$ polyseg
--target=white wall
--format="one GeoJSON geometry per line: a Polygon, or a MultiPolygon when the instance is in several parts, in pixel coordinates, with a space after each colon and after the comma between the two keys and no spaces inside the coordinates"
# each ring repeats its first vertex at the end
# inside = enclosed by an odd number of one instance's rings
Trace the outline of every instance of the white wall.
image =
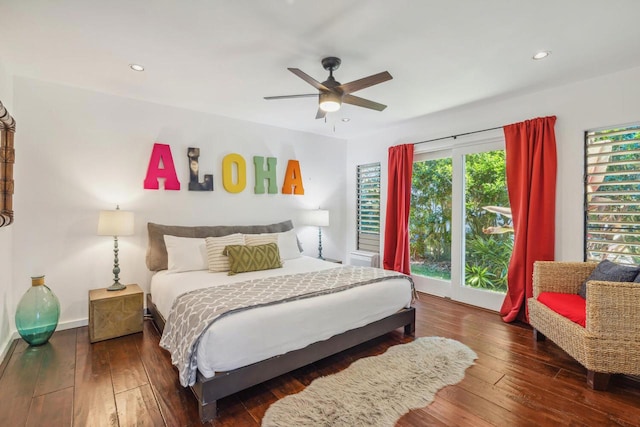
{"type": "MultiPolygon", "coordinates": [[[[349,141],[347,164],[346,228],[353,231],[355,224],[355,178],[357,164],[380,161],[382,165],[382,216],[386,207],[387,163],[387,151],[389,146],[415,142],[514,123],[541,116],[557,115],[556,130],[558,163],[556,217],[556,260],[583,260],[583,216],[584,130],[640,121],[640,69],[637,68],[535,93],[471,105],[418,118],[380,133],[349,141]]],[[[347,235],[347,251],[353,250],[356,244],[354,232],[347,235]]]]}
{"type": "MultiPolygon", "coordinates": [[[[0,228],[0,362],[4,357],[10,340],[14,314],[12,292],[12,242],[13,226],[9,226],[0,228]]],[[[1,60],[0,61],[0,100],[15,119],[15,114],[13,110],[13,98],[12,81],[1,60]]],[[[19,139],[17,137],[14,143],[18,143],[19,139]]]]}
{"type": "MultiPolygon", "coordinates": [[[[146,222],[179,225],[256,224],[277,222],[296,218],[301,209],[322,207],[331,210],[332,225],[324,230],[323,246],[327,256],[339,257],[345,245],[344,201],[346,141],[302,133],[62,86],[24,78],[16,78],[14,82],[15,115],[20,124],[19,159],[15,164],[16,182],[15,207],[18,215],[14,229],[13,297],[17,300],[30,284],[30,275],[45,274],[47,283],[59,297],[61,305],[61,328],[87,323],[88,290],[111,285],[113,257],[113,239],[96,235],[98,212],[104,209],[113,209],[118,202],[122,209],[135,211],[135,236],[119,238],[122,283],[137,283],[147,291],[150,276],[144,261],[147,240],[146,222]],[[299,159],[305,190],[305,196],[254,194],[253,155],[278,158],[278,187],[280,187],[288,159],[299,159]],[[182,189],[177,191],[147,190],[142,188],[154,141],[170,145],[182,189]],[[241,154],[247,162],[247,189],[236,195],[223,190],[221,164],[223,156],[235,152],[241,154]],[[187,150],[189,146],[201,148],[200,174],[213,173],[215,190],[211,192],[191,192],[187,190],[188,178],[187,150]]],[[[307,254],[316,256],[317,229],[301,226],[298,231],[307,254]]]]}
{"type": "MultiPolygon", "coordinates": [[[[110,285],[112,262],[112,239],[95,235],[99,210],[112,208],[117,204],[136,213],[136,235],[120,239],[121,276],[124,282],[136,282],[148,290],[149,275],[144,263],[147,221],[182,225],[268,223],[296,217],[300,209],[323,207],[331,210],[331,226],[322,232],[325,256],[344,258],[355,246],[355,177],[357,164],[380,161],[383,167],[383,221],[386,204],[387,147],[395,145],[507,124],[543,115],[557,115],[556,131],[559,163],[557,205],[556,258],[562,260],[582,260],[583,231],[582,214],[583,132],[587,129],[633,122],[640,119],[640,69],[632,70],[526,95],[472,105],[419,118],[380,133],[348,141],[317,136],[21,78],[11,80],[0,64],[0,98],[10,108],[18,123],[15,198],[16,224],[0,231],[0,256],[0,280],[0,354],[9,340],[16,303],[29,286],[29,276],[42,273],[62,303],[61,328],[87,323],[87,290],[110,285]],[[297,159],[301,163],[306,195],[253,195],[252,156],[278,157],[278,176],[280,181],[288,159],[297,159]],[[183,189],[177,192],[143,190],[142,185],[154,141],[170,144],[183,189]],[[240,194],[228,194],[221,185],[221,158],[232,151],[244,156],[248,164],[248,188],[240,194]],[[188,146],[201,147],[200,173],[214,173],[215,192],[187,192],[188,175],[186,152],[188,146]]],[[[317,229],[299,228],[307,254],[316,255],[317,229]]]]}

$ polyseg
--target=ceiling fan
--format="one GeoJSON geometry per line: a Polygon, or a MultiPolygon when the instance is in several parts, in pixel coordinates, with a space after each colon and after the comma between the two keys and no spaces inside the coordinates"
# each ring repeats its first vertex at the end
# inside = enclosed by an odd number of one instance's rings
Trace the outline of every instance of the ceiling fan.
{"type": "Polygon", "coordinates": [[[308,94],[275,96],[263,97],[267,100],[299,98],[306,97],[318,97],[319,103],[316,119],[324,118],[328,112],[333,112],[339,110],[342,103],[344,103],[380,111],[384,110],[387,106],[376,102],[352,95],[352,93],[357,91],[392,79],[392,76],[386,71],[347,83],[342,84],[334,79],[333,72],[338,69],[341,63],[340,58],[334,57],[325,57],[321,62],[324,69],[329,71],[329,76],[327,80],[321,83],[311,77],[299,69],[295,68],[287,68],[293,73],[317,89],[320,93],[308,94]]]}

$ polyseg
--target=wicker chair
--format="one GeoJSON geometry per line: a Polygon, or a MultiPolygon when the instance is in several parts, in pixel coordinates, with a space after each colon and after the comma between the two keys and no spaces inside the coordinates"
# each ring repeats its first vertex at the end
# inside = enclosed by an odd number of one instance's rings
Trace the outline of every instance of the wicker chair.
{"type": "Polygon", "coordinates": [[[533,281],[533,298],[528,299],[529,318],[536,340],[541,341],[547,337],[555,343],[587,369],[587,382],[590,387],[597,390],[606,390],[611,374],[640,375],[640,284],[634,283],[591,281],[587,282],[586,319],[586,328],[581,326],[553,311],[536,299],[543,292],[577,293],[580,287],[595,267],[596,263],[539,261],[534,264],[533,281]]]}

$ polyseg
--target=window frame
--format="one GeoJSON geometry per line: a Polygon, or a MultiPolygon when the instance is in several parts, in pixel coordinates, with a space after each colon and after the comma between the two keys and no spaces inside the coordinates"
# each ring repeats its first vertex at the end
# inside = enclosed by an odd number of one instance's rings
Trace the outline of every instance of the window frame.
{"type": "Polygon", "coordinates": [[[452,177],[453,181],[452,190],[452,215],[451,222],[452,226],[451,245],[452,262],[451,277],[449,281],[417,275],[413,276],[417,290],[430,294],[495,311],[499,311],[506,294],[471,287],[464,284],[464,267],[465,241],[464,237],[465,217],[465,193],[464,188],[465,182],[464,159],[465,155],[505,149],[505,142],[502,128],[477,134],[458,137],[453,140],[441,141],[416,147],[414,154],[414,162],[434,159],[445,157],[452,157],[452,177]]]}
{"type": "Polygon", "coordinates": [[[637,264],[640,256],[629,252],[625,252],[626,246],[636,246],[640,245],[640,226],[637,221],[624,221],[630,217],[635,216],[640,217],[640,122],[588,130],[584,133],[584,167],[583,190],[584,226],[583,233],[584,237],[583,256],[584,261],[600,261],[605,259],[624,264],[637,264]],[[620,186],[636,186],[635,190],[629,190],[625,192],[618,190],[603,192],[610,199],[607,204],[601,200],[595,201],[590,196],[596,194],[602,186],[611,186],[616,184],[603,184],[607,171],[597,170],[590,172],[589,168],[594,164],[608,168],[612,166],[624,166],[625,170],[631,172],[623,174],[618,171],[618,176],[636,175],[635,179],[629,179],[618,181],[620,186]],[[633,150],[639,155],[637,159],[623,161],[611,160],[612,154],[604,156],[603,153],[615,153],[615,146],[626,145],[631,143],[639,144],[637,148],[633,150]],[[608,242],[605,236],[613,232],[622,237],[622,241],[614,242],[621,250],[609,251],[610,248],[601,249],[596,245],[608,242]],[[635,139],[606,142],[606,137],[628,135],[637,134],[635,139]],[[638,211],[637,215],[630,215],[630,211],[615,211],[624,205],[637,207],[638,211]],[[611,151],[588,151],[598,146],[603,147],[611,147],[611,151]],[[623,242],[627,236],[635,236],[639,242],[623,242]],[[624,196],[634,196],[638,199],[630,203],[624,196]],[[598,182],[590,179],[598,176],[603,176],[602,181],[598,182]],[[635,169],[625,169],[636,163],[635,169]],[[592,158],[596,158],[596,162],[589,163],[592,158]],[[600,212],[596,213],[597,206],[601,208],[600,212]],[[595,185],[599,186],[595,190],[591,189],[595,185]],[[626,215],[618,215],[616,220],[616,213],[626,215]],[[589,244],[596,244],[595,248],[589,244]],[[592,255],[598,253],[599,257],[592,255]],[[597,239],[594,235],[601,236],[597,239]],[[602,208],[607,209],[603,213],[602,208]],[[591,219],[594,215],[597,219],[591,219]],[[609,225],[611,229],[605,229],[609,225]]]}

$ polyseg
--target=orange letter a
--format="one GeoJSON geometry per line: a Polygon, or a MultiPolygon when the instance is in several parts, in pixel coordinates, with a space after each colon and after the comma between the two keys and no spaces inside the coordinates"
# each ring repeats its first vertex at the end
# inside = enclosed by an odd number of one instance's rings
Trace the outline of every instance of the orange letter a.
{"type": "Polygon", "coordinates": [[[304,195],[304,191],[300,169],[299,161],[295,160],[289,160],[288,163],[285,175],[285,177],[282,189],[282,194],[287,194],[304,195]]]}

